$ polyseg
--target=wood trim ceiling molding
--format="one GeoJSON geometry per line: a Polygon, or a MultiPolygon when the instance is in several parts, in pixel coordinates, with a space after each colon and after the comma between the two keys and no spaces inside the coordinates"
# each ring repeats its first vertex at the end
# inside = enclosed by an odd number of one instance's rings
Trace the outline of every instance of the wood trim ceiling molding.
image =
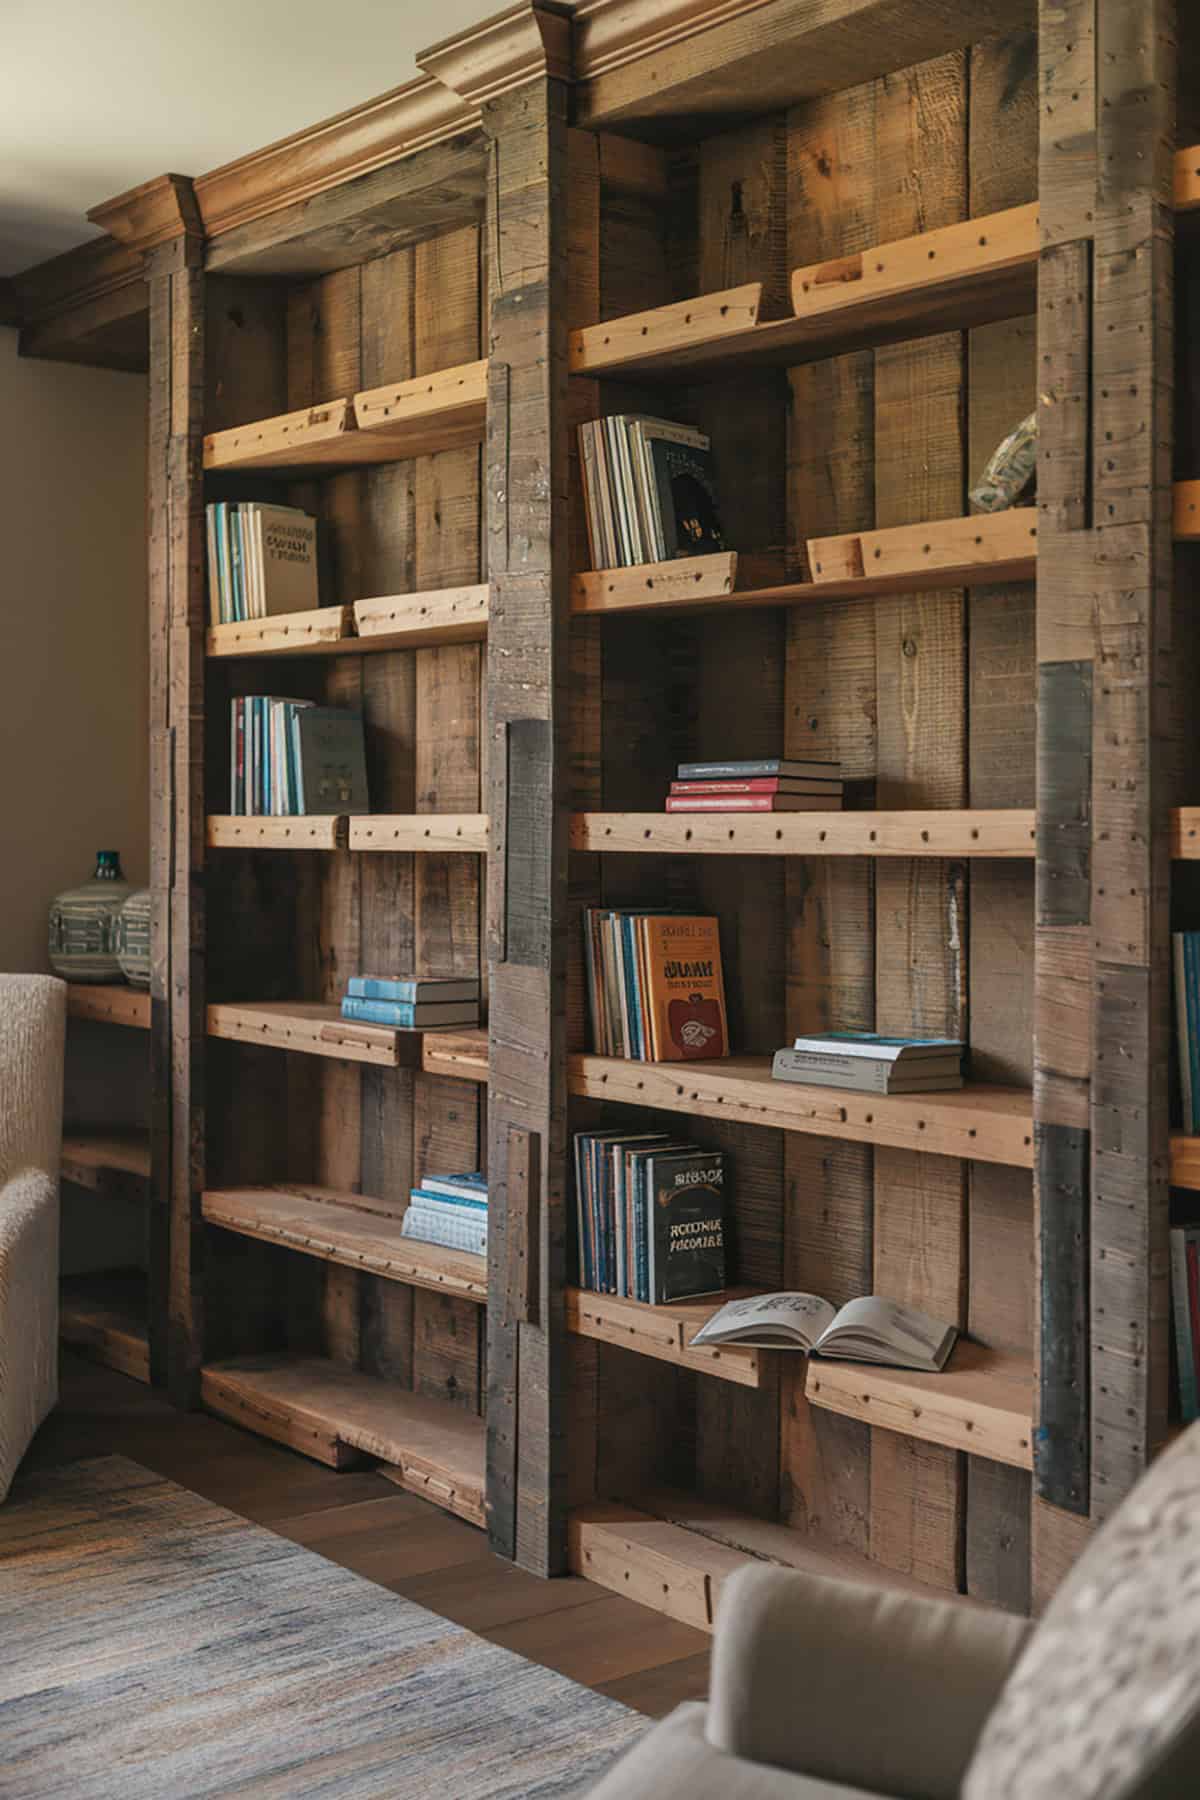
{"type": "Polygon", "coordinates": [[[579,78],[591,80],[645,56],[662,51],[713,26],[760,9],[771,0],[580,0],[575,9],[575,62],[579,78]]]}
{"type": "Polygon", "coordinates": [[[87,218],[128,250],[141,254],[184,235],[203,236],[204,229],[190,178],[168,172],[88,210],[87,218]]]}
{"type": "Polygon", "coordinates": [[[518,4],[418,54],[418,66],[475,107],[545,75],[567,81],[572,77],[572,8],[555,0],[523,0],[518,4]]]}

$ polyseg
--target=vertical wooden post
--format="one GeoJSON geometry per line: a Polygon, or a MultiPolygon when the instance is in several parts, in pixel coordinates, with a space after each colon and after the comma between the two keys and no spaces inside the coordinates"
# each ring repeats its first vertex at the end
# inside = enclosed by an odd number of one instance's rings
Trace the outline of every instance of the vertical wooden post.
{"type": "Polygon", "coordinates": [[[201,1341],[199,1197],[204,1181],[205,937],[204,906],[204,528],[202,454],[204,335],[203,231],[191,185],[177,177],[163,177],[174,198],[174,230],[145,256],[150,295],[149,554],[152,775],[151,793],[153,1174],[151,1212],[151,1350],[154,1379],[165,1377],[174,1403],[188,1407],[196,1402],[201,1341]]]}
{"type": "Polygon", "coordinates": [[[492,1548],[540,1574],[560,1573],[566,1566],[564,1396],[566,937],[567,884],[564,687],[566,676],[569,519],[566,391],[567,91],[557,74],[568,21],[535,3],[531,13],[548,47],[545,73],[482,107],[492,158],[487,238],[491,316],[487,462],[487,530],[490,584],[488,691],[491,839],[488,946],[490,1010],[489,1147],[489,1285],[496,1297],[504,1293],[517,1208],[526,1224],[536,1221],[540,1241],[528,1251],[538,1285],[527,1306],[488,1308],[488,1515],[492,1548]],[[515,1181],[510,1145],[531,1139],[540,1139],[538,1158],[524,1166],[537,1191],[515,1181]]]}
{"type": "Polygon", "coordinates": [[[1172,615],[1171,461],[1172,457],[1174,0],[1044,0],[1041,9],[1041,259],[1039,309],[1039,720],[1035,1120],[1041,1273],[1039,1414],[1035,1456],[1035,1595],[1043,1599],[1084,1519],[1103,1520],[1129,1489],[1164,1433],[1167,1390],[1167,1034],[1169,1027],[1169,807],[1177,801],[1178,740],[1171,689],[1176,623],[1172,615]]]}

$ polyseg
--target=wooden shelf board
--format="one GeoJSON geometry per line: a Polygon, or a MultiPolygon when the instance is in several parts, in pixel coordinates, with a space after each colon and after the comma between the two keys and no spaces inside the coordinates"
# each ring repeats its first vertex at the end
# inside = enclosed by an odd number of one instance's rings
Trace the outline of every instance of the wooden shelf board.
{"type": "Polygon", "coordinates": [[[1185,807],[1173,809],[1171,817],[1171,853],[1174,860],[1200,860],[1200,807],[1185,807]]]}
{"type": "Polygon", "coordinates": [[[382,457],[397,460],[467,445],[482,440],[486,420],[487,360],[480,360],[355,394],[354,413],[360,439],[370,444],[382,457]]]}
{"type": "Polygon", "coordinates": [[[692,1338],[725,1302],[760,1290],[745,1288],[731,1289],[721,1295],[662,1305],[651,1305],[630,1299],[572,1287],[566,1289],[566,1324],[570,1333],[609,1343],[660,1360],[751,1388],[761,1387],[766,1352],[749,1348],[706,1346],[692,1348],[692,1338]]]}
{"type": "Polygon", "coordinates": [[[469,1029],[446,1028],[424,1034],[422,1038],[422,1067],[425,1073],[443,1075],[484,1084],[489,1080],[487,1029],[480,1027],[469,1029]]]}
{"type": "Polygon", "coordinates": [[[888,1430],[1020,1468],[1032,1468],[1033,1363],[1030,1357],[987,1349],[961,1338],[944,1369],[935,1375],[855,1363],[810,1359],[804,1388],[810,1403],[888,1430]]]}
{"type": "Polygon", "coordinates": [[[360,600],[354,604],[353,613],[358,635],[357,646],[363,652],[401,648],[417,648],[432,644],[477,641],[486,638],[490,589],[486,583],[467,586],[360,600]]]}
{"type": "Polygon", "coordinates": [[[485,1429],[482,1418],[447,1402],[416,1395],[393,1382],[342,1367],[326,1359],[278,1353],[241,1357],[201,1368],[201,1399],[212,1412],[335,1468],[346,1467],[362,1454],[379,1459],[399,1484],[475,1524],[484,1525],[485,1429]]]}
{"type": "Polygon", "coordinates": [[[209,848],[249,848],[271,850],[334,850],[346,847],[347,821],[346,816],[322,815],[255,817],[227,815],[208,815],[206,841],[209,848]]]}
{"type": "Polygon", "coordinates": [[[209,1224],[387,1279],[448,1294],[483,1305],[487,1297],[487,1259],[402,1237],[400,1216],[384,1210],[380,1202],[325,1187],[290,1185],[207,1191],[202,1196],[202,1215],[209,1224]]]}
{"type": "Polygon", "coordinates": [[[352,635],[353,615],[350,606],[333,606],[308,611],[280,614],[265,618],[211,626],[206,635],[206,652],[209,657],[238,657],[268,655],[302,655],[329,654],[358,648],[352,635]]]}
{"type": "Polygon", "coordinates": [[[148,1029],[151,1021],[150,991],[123,984],[67,983],[67,1012],[69,1017],[105,1022],[132,1028],[148,1029]]]}
{"type": "Polygon", "coordinates": [[[918,1581],[887,1569],[877,1563],[778,1524],[747,1516],[689,1495],[665,1491],[635,1496],[631,1503],[596,1501],[573,1512],[569,1522],[569,1560],[572,1571],[697,1629],[711,1631],[723,1582],[740,1568],[763,1563],[867,1583],[874,1587],[928,1595],[934,1591],[918,1581]]]}
{"type": "Polygon", "coordinates": [[[909,525],[808,540],[807,549],[814,587],[829,597],[850,596],[871,592],[922,591],[934,585],[952,587],[1034,579],[1036,572],[1037,508],[1024,506],[992,514],[967,515],[909,525]]]}
{"type": "Polygon", "coordinates": [[[206,471],[295,470],[353,465],[357,448],[352,401],[345,396],[316,405],[209,434],[203,440],[203,465],[206,471]]]}
{"type": "Polygon", "coordinates": [[[148,1182],[151,1174],[151,1152],[148,1132],[132,1129],[121,1131],[84,1131],[64,1133],[61,1158],[61,1176],[75,1184],[98,1189],[110,1175],[132,1177],[148,1182]]]}
{"type": "Polygon", "coordinates": [[[748,365],[792,366],[870,347],[978,325],[1033,312],[1036,307],[1038,240],[1036,204],[985,216],[866,250],[857,256],[792,271],[793,316],[766,322],[761,319],[761,285],[754,282],[573,331],[569,339],[569,372],[589,376],[675,377],[718,374],[748,365]]]}
{"type": "Polygon", "coordinates": [[[210,1036],[246,1043],[253,1043],[340,1060],[384,1066],[419,1067],[421,1032],[342,1020],[337,1003],[281,1002],[219,1003],[208,1006],[207,1027],[210,1036]]]}
{"type": "Polygon", "coordinates": [[[588,1055],[569,1057],[568,1082],[570,1094],[742,1123],[1026,1168],[1033,1167],[1032,1097],[1028,1090],[970,1084],[961,1091],[901,1096],[877,1096],[774,1080],[769,1057],[738,1057],[709,1061],[648,1063],[588,1055]]]}
{"type": "Polygon", "coordinates": [[[1035,855],[1035,815],[1032,809],[869,812],[845,811],[754,814],[722,813],[578,813],[571,816],[570,849],[591,852],[703,855],[846,855],[859,856],[1031,858],[1035,855]]]}
{"type": "Polygon", "coordinates": [[[1182,1188],[1200,1190],[1200,1137],[1177,1133],[1170,1137],[1170,1184],[1182,1188]]]}
{"type": "Polygon", "coordinates": [[[63,1277],[60,1286],[60,1336],[63,1342],[92,1359],[147,1384],[150,1378],[147,1314],[147,1280],[140,1270],[119,1270],[63,1277]]]}
{"type": "Polygon", "coordinates": [[[363,852],[463,852],[487,854],[489,834],[489,820],[487,814],[426,814],[372,815],[350,819],[349,846],[351,850],[363,852]]]}

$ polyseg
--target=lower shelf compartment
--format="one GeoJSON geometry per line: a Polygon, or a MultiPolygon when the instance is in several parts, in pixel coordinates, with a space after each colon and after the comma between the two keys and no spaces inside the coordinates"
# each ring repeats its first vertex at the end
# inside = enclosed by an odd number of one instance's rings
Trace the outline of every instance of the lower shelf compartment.
{"type": "MultiPolygon", "coordinates": [[[[766,1561],[781,1566],[913,1592],[933,1594],[924,1584],[776,1523],[757,1519],[683,1493],[656,1491],[627,1503],[597,1501],[572,1513],[569,1530],[569,1560],[572,1571],[633,1600],[701,1630],[712,1631],[722,1585],[738,1568],[766,1561]]],[[[953,1598],[939,1591],[939,1599],[953,1598]]]]}
{"type": "Polygon", "coordinates": [[[943,1370],[932,1374],[851,1362],[809,1360],[805,1392],[811,1404],[908,1436],[1024,1469],[1032,1468],[1033,1363],[1028,1356],[992,1350],[961,1338],[943,1370]]]}
{"type": "Polygon", "coordinates": [[[353,1466],[364,1455],[380,1460],[382,1474],[475,1525],[484,1525],[485,1427],[482,1418],[447,1403],[411,1393],[386,1380],[343,1367],[326,1358],[276,1353],[236,1358],[201,1368],[201,1400],[214,1413],[337,1469],[353,1466]]]}
{"type": "Polygon", "coordinates": [[[609,1343],[650,1357],[753,1388],[759,1388],[769,1352],[737,1346],[692,1346],[692,1338],[725,1302],[746,1296],[757,1290],[739,1287],[707,1298],[657,1305],[579,1288],[566,1289],[566,1324],[571,1333],[609,1343]]]}
{"type": "Polygon", "coordinates": [[[290,1185],[211,1191],[202,1194],[202,1215],[208,1224],[392,1280],[441,1291],[482,1305],[487,1299],[487,1258],[402,1237],[401,1220],[364,1197],[317,1186],[290,1185]]]}
{"type": "Polygon", "coordinates": [[[103,1364],[144,1383],[151,1381],[148,1332],[148,1287],[146,1275],[138,1269],[123,1269],[107,1272],[66,1276],[60,1282],[60,1335],[62,1342],[103,1364]]]}

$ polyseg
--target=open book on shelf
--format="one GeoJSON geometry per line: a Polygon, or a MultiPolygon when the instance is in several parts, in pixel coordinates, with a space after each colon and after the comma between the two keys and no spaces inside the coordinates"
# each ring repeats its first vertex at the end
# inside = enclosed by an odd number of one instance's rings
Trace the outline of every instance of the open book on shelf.
{"type": "Polygon", "coordinates": [[[692,1339],[693,1345],[725,1345],[798,1350],[828,1357],[931,1372],[939,1371],[946,1363],[958,1335],[957,1327],[932,1318],[918,1309],[878,1296],[858,1297],[838,1309],[818,1295],[782,1291],[734,1300],[719,1309],[692,1339]]]}

